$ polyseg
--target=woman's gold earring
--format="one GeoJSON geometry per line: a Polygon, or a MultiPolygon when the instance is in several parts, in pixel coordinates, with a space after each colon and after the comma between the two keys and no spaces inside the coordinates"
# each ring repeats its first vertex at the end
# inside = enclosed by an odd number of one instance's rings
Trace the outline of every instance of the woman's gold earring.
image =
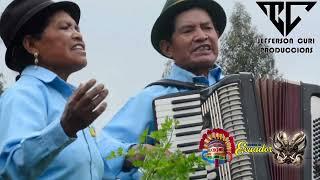
{"type": "Polygon", "coordinates": [[[36,65],[37,66],[39,62],[38,59],[38,53],[36,51],[34,54],[34,59],[35,57],[34,61],[34,65],[36,65]]]}

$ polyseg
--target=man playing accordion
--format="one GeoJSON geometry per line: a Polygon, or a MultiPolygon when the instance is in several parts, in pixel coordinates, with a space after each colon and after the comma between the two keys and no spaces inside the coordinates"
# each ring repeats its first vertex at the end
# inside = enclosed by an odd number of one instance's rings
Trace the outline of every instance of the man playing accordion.
{"type": "MultiPolygon", "coordinates": [[[[166,79],[185,83],[209,86],[214,84],[223,78],[221,68],[215,64],[219,53],[218,41],[226,26],[226,15],[223,9],[217,2],[210,0],[168,0],[153,27],[151,37],[153,47],[162,55],[173,60],[174,62],[170,73],[166,79]]],[[[122,147],[126,152],[129,148],[133,148],[139,141],[139,137],[147,127],[152,131],[156,129],[154,122],[154,115],[152,103],[155,98],[168,94],[178,92],[189,91],[190,89],[186,87],[179,87],[172,85],[159,84],[155,83],[142,90],[139,94],[129,100],[107,125],[102,132],[105,138],[109,138],[108,142],[114,142],[112,146],[105,147],[107,154],[122,147]]],[[[111,173],[121,178],[137,178],[137,169],[127,165],[133,160],[121,157],[107,161],[107,165],[111,173]]],[[[152,145],[144,144],[148,148],[152,148],[152,145]]]]}

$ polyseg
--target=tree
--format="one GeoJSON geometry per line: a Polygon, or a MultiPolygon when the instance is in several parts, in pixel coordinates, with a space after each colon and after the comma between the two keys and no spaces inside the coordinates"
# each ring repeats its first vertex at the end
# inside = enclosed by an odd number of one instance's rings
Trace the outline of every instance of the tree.
{"type": "Polygon", "coordinates": [[[4,84],[3,75],[4,74],[0,73],[0,80],[1,78],[0,85],[0,96],[4,90],[4,84]]]}
{"type": "MultiPolygon", "coordinates": [[[[5,81],[4,83],[4,78],[2,73],[0,73],[0,96],[4,90],[4,85],[5,81]]],[[[3,44],[3,42],[1,38],[0,40],[0,44],[3,44]]],[[[1,11],[0,14],[2,13],[1,11]]]]}
{"type": "Polygon", "coordinates": [[[173,61],[171,60],[167,60],[167,62],[165,64],[164,72],[162,74],[162,78],[165,78],[169,76],[172,68],[173,61]]]}
{"type": "Polygon", "coordinates": [[[226,74],[233,74],[241,72],[251,72],[255,75],[259,75],[263,76],[268,75],[278,76],[278,71],[275,67],[274,57],[272,53],[266,53],[261,50],[261,48],[269,47],[265,44],[259,44],[257,41],[258,38],[264,38],[263,35],[258,33],[255,27],[251,26],[251,17],[245,9],[244,5],[239,2],[236,2],[233,13],[230,18],[231,28],[222,39],[221,43],[221,47],[219,63],[223,69],[226,74]]]}

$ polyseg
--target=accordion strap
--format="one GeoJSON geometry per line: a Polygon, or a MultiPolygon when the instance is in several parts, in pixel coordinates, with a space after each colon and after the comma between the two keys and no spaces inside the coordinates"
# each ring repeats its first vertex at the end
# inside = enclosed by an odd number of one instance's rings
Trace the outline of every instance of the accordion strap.
{"type": "Polygon", "coordinates": [[[187,82],[180,81],[169,79],[161,79],[161,80],[148,84],[145,88],[155,85],[168,86],[173,86],[179,88],[183,88],[187,89],[196,90],[202,89],[207,87],[207,86],[202,84],[198,84],[187,82]]]}

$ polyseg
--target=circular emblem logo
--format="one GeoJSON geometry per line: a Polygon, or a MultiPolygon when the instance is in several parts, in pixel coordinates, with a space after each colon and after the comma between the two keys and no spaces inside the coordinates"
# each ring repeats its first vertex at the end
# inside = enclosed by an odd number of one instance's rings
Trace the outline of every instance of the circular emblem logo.
{"type": "Polygon", "coordinates": [[[211,164],[215,164],[215,168],[222,164],[226,162],[230,162],[232,159],[235,149],[234,139],[229,133],[222,129],[213,129],[211,130],[207,130],[207,132],[203,134],[202,138],[200,142],[199,148],[202,152],[202,158],[206,161],[211,164]]]}

